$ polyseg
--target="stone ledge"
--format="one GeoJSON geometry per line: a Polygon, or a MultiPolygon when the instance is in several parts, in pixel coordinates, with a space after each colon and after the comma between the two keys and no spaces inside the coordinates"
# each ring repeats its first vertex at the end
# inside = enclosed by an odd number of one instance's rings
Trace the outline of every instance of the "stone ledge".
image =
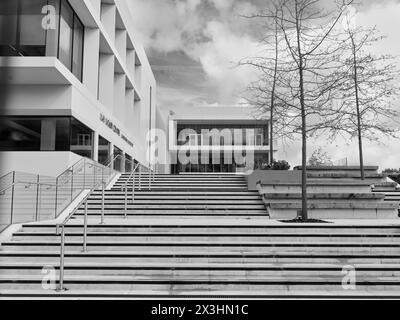
{"type": "MultiPolygon", "coordinates": [[[[325,203],[309,203],[307,208],[311,210],[314,209],[367,209],[380,210],[384,210],[399,209],[399,203],[395,202],[365,203],[349,202],[351,203],[337,203],[327,202],[325,203]]],[[[290,209],[301,210],[302,205],[299,201],[299,203],[272,203],[266,204],[272,209],[290,209]]]]}
{"type": "MultiPolygon", "coordinates": [[[[347,199],[351,200],[364,199],[380,200],[385,199],[385,195],[380,193],[308,193],[308,200],[317,199],[347,199]]],[[[263,195],[266,200],[271,199],[302,199],[302,193],[264,193],[263,195]]]]}
{"type": "MultiPolygon", "coordinates": [[[[327,171],[342,170],[349,171],[360,170],[360,167],[356,166],[318,166],[320,167],[312,166],[306,166],[306,169],[312,171],[314,170],[319,171],[327,171]]],[[[366,171],[376,171],[380,168],[377,166],[365,166],[364,169],[366,171]]],[[[292,169],[294,170],[302,170],[302,166],[297,166],[292,169]]]]}

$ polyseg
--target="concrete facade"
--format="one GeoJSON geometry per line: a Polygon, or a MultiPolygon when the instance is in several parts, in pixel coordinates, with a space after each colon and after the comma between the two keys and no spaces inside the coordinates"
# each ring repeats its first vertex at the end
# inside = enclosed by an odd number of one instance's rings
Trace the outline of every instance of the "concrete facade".
{"type": "MultiPolygon", "coordinates": [[[[93,160],[98,160],[99,137],[108,140],[111,154],[115,146],[129,156],[145,165],[148,165],[147,148],[147,134],[150,128],[154,128],[156,121],[156,82],[147,57],[142,45],[136,39],[129,9],[123,0],[70,0],[69,4],[84,25],[84,37],[82,82],[55,56],[22,56],[0,57],[0,71],[9,75],[1,90],[6,90],[7,98],[1,109],[1,118],[18,117],[72,117],[93,131],[92,142],[93,146],[92,155],[93,160]]],[[[77,159],[74,152],[49,152],[45,155],[47,167],[43,170],[43,152],[39,151],[29,152],[29,167],[25,163],[27,156],[25,152],[0,152],[2,160],[1,173],[13,170],[30,171],[34,173],[55,175],[59,174],[59,162],[68,167],[77,159]]],[[[55,135],[54,131],[48,126],[45,132],[55,135]]]]}

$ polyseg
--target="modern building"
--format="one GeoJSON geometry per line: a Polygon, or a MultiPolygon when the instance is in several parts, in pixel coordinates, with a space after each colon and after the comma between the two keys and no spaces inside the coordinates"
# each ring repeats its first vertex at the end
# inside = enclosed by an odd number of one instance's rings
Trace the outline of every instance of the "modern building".
{"type": "Polygon", "coordinates": [[[184,108],[180,107],[160,108],[157,120],[157,127],[162,128],[167,134],[166,150],[161,150],[160,155],[165,154],[167,158],[158,162],[167,164],[164,171],[177,174],[182,172],[201,173],[216,173],[241,172],[257,168],[263,163],[267,163],[269,158],[269,120],[257,120],[254,110],[248,107],[238,107],[198,107],[184,108]]]}
{"type": "Polygon", "coordinates": [[[129,9],[124,0],[1,0],[0,5],[0,25],[7,26],[7,32],[1,37],[0,50],[0,72],[8,76],[2,78],[0,91],[7,92],[6,100],[2,101],[0,124],[0,144],[1,172],[5,173],[14,170],[55,176],[84,156],[103,163],[113,154],[121,154],[123,160],[114,165],[121,171],[134,159],[144,164],[148,164],[146,133],[155,126],[156,92],[156,82],[142,45],[136,40],[129,9]]]}

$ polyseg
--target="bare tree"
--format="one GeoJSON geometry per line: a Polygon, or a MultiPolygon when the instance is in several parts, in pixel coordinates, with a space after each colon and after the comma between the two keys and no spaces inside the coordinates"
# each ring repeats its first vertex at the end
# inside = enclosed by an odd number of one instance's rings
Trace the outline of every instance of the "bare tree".
{"type": "Polygon", "coordinates": [[[384,37],[380,36],[375,27],[365,28],[355,26],[355,15],[350,12],[344,20],[345,40],[345,51],[341,55],[342,66],[333,75],[341,83],[339,100],[341,113],[340,126],[336,126],[333,131],[338,129],[349,134],[351,138],[357,137],[358,143],[361,179],[365,180],[363,149],[363,137],[376,141],[378,135],[395,136],[396,130],[393,121],[399,114],[392,106],[393,99],[399,92],[398,82],[399,74],[392,55],[373,55],[370,48],[377,42],[381,41],[384,37]]]}
{"type": "Polygon", "coordinates": [[[262,18],[272,21],[277,27],[276,32],[282,39],[283,45],[276,45],[278,59],[265,58],[263,63],[249,59],[248,64],[252,63],[263,71],[263,76],[275,74],[272,87],[263,88],[262,83],[267,85],[272,81],[263,79],[255,86],[257,99],[262,106],[262,97],[269,93],[271,98],[275,125],[281,136],[292,137],[297,134],[301,134],[302,142],[302,204],[301,219],[308,220],[307,197],[307,141],[309,137],[331,130],[333,124],[337,125],[338,111],[333,99],[340,85],[339,79],[330,75],[339,67],[340,55],[342,44],[336,39],[340,38],[336,27],[346,9],[353,1],[351,0],[332,1],[333,9],[327,11],[323,7],[326,1],[318,0],[273,0],[273,9],[251,17],[262,18]],[[279,59],[278,64],[271,64],[271,61],[275,63],[279,59]]]}
{"type": "MultiPolygon", "coordinates": [[[[260,42],[262,49],[259,56],[244,59],[238,63],[242,66],[245,65],[254,67],[258,69],[260,75],[258,79],[250,84],[247,90],[248,94],[246,98],[247,102],[251,105],[256,108],[254,116],[258,119],[266,117],[267,113],[269,116],[269,162],[271,166],[274,162],[274,149],[275,129],[274,124],[276,121],[274,116],[275,112],[276,96],[276,90],[278,81],[279,73],[280,50],[283,50],[282,44],[283,40],[282,34],[280,33],[279,26],[276,19],[265,19],[263,25],[264,34],[260,42]]],[[[271,2],[269,8],[267,8],[267,16],[274,17],[278,16],[279,8],[275,2],[271,2]]],[[[251,16],[243,16],[247,18],[259,18],[259,15],[253,15],[251,16]]]]}

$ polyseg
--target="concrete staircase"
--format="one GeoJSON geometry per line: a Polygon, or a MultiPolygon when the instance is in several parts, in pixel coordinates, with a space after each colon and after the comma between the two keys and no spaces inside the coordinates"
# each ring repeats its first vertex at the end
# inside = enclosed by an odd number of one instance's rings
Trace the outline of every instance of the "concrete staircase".
{"type": "Polygon", "coordinates": [[[368,223],[349,222],[322,224],[288,224],[269,220],[258,193],[248,192],[243,177],[231,175],[182,175],[178,176],[158,175],[150,192],[143,182],[141,191],[136,184],[136,201],[129,204],[128,218],[124,220],[123,205],[125,194],[121,189],[128,176],[124,174],[106,196],[106,223],[100,226],[100,192],[91,197],[88,231],[88,253],[82,253],[82,218],[79,213],[66,227],[65,284],[68,290],[64,292],[42,289],[43,267],[53,266],[58,274],[60,237],[56,233],[55,222],[26,224],[0,247],[0,297],[106,298],[171,297],[259,297],[281,298],[306,297],[400,297],[400,225],[397,221],[368,223]],[[343,268],[350,265],[356,269],[356,290],[345,290],[342,286],[343,268]]]}
{"type": "MultiPolygon", "coordinates": [[[[399,201],[386,201],[385,194],[371,191],[371,187],[375,184],[382,183],[386,177],[377,173],[378,167],[366,167],[366,176],[365,180],[361,180],[359,169],[355,167],[309,167],[308,170],[308,201],[309,217],[319,219],[397,219],[399,212],[399,201]]],[[[290,182],[274,181],[261,181],[259,189],[264,198],[270,217],[274,219],[294,219],[298,215],[298,211],[301,210],[301,182],[290,182]]],[[[294,169],[301,170],[301,166],[294,169]]]]}

